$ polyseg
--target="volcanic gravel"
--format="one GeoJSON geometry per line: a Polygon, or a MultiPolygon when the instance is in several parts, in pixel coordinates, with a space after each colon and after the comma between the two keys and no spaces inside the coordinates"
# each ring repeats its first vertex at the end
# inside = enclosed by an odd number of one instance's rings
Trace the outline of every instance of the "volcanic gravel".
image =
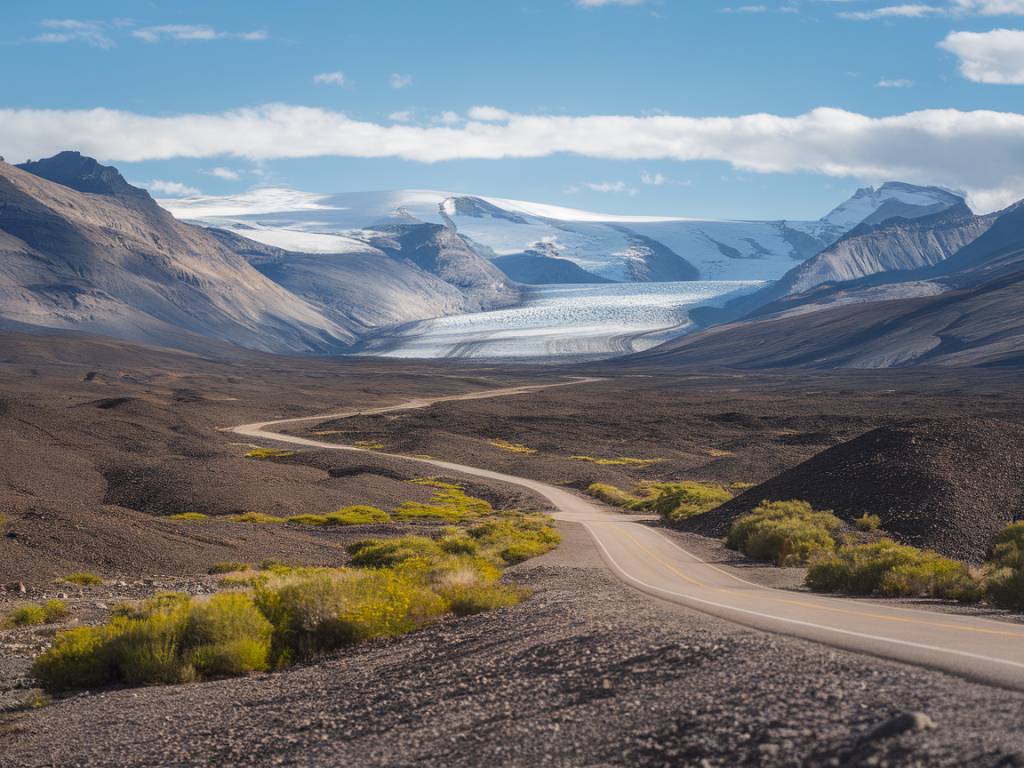
{"type": "Polygon", "coordinates": [[[119,690],[80,695],[7,719],[0,724],[0,766],[99,766],[260,765],[449,766],[622,765],[767,766],[820,765],[1006,766],[1022,764],[1024,695],[964,682],[942,674],[829,649],[814,644],[750,631],[641,596],[610,577],[582,529],[563,525],[564,548],[515,570],[515,579],[536,589],[535,597],[515,608],[443,623],[410,636],[360,647],[333,659],[279,673],[202,684],[119,690]]]}
{"type": "Polygon", "coordinates": [[[882,529],[904,542],[937,550],[945,555],[975,562],[984,558],[994,535],[1011,521],[1024,517],[1024,427],[993,419],[952,419],[913,421],[877,429],[825,451],[745,493],[713,511],[684,523],[685,529],[715,536],[725,535],[732,521],[764,500],[804,499],[819,509],[831,509],[848,522],[866,513],[879,515],[882,529]]]}

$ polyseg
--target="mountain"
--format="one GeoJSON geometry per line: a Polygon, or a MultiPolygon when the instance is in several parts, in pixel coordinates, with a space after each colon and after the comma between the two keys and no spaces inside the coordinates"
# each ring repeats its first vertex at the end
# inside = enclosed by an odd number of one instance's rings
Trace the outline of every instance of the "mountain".
{"type": "MultiPolygon", "coordinates": [[[[143,342],[190,349],[208,348],[208,339],[271,352],[337,352],[353,346],[363,334],[377,327],[517,303],[520,291],[495,266],[472,250],[461,237],[440,225],[391,223],[368,242],[330,236],[333,254],[291,252],[246,238],[244,227],[228,232],[181,223],[143,191],[129,184],[118,172],[76,152],[64,152],[47,159],[16,166],[0,163],[0,323],[9,327],[75,329],[143,342]]],[[[304,235],[312,246],[324,246],[324,237],[304,235]]]]}
{"type": "Polygon", "coordinates": [[[819,221],[721,221],[649,216],[616,216],[529,202],[425,190],[319,195],[284,189],[266,189],[233,196],[161,201],[180,219],[233,230],[265,243],[293,250],[329,252],[354,246],[356,250],[378,238],[377,232],[396,225],[435,224],[456,232],[475,252],[508,269],[509,278],[535,283],[577,282],[589,275],[612,282],[652,282],[690,280],[777,280],[797,263],[809,258],[864,221],[891,214],[917,218],[964,202],[959,197],[938,189],[889,182],[876,189],[863,190],[819,221]],[[564,264],[567,260],[579,268],[575,271],[564,264]]]}
{"type": "Polygon", "coordinates": [[[725,366],[747,368],[826,367],[876,368],[915,365],[954,366],[989,366],[1024,365],[1024,202],[986,218],[986,230],[943,262],[911,271],[874,275],[846,283],[829,284],[768,304],[748,319],[712,328],[636,355],[623,363],[634,366],[725,366]]]}
{"type": "Polygon", "coordinates": [[[6,325],[74,329],[171,346],[189,346],[197,335],[267,351],[326,352],[354,342],[353,333],[257,272],[242,258],[204,230],[179,223],[143,191],[132,187],[116,172],[76,153],[63,153],[19,168],[0,162],[0,316],[6,325]]]}

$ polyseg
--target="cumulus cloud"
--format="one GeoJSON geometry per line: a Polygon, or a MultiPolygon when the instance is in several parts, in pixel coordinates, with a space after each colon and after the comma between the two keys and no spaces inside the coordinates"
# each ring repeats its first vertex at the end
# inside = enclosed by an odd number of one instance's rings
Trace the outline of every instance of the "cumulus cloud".
{"type": "Polygon", "coordinates": [[[645,185],[659,186],[663,185],[668,181],[664,174],[660,173],[651,174],[645,171],[641,175],[641,182],[645,185]]]}
{"type": "Polygon", "coordinates": [[[974,82],[994,84],[1024,84],[1024,30],[995,29],[989,32],[980,33],[970,32],[951,32],[938,46],[958,56],[960,69],[964,77],[974,82]]]}
{"type": "Polygon", "coordinates": [[[185,197],[196,196],[200,194],[200,190],[176,181],[158,180],[151,180],[151,181],[140,184],[148,189],[159,194],[174,197],[185,197]]]}
{"type": "Polygon", "coordinates": [[[31,42],[54,44],[81,42],[91,46],[103,49],[109,49],[115,45],[114,41],[107,33],[105,23],[72,19],[49,19],[41,22],[41,26],[47,31],[33,38],[31,42]]]}
{"type": "Polygon", "coordinates": [[[214,168],[201,172],[224,180],[233,181],[238,181],[241,177],[237,171],[224,167],[214,167],[214,168]]]}
{"type": "Polygon", "coordinates": [[[864,21],[889,18],[921,18],[931,15],[942,14],[946,12],[945,8],[931,5],[919,4],[902,4],[904,5],[886,6],[865,11],[846,11],[836,14],[841,18],[851,20],[864,21]]]}
{"type": "Polygon", "coordinates": [[[487,122],[497,122],[506,121],[511,118],[512,114],[506,110],[490,106],[474,106],[468,111],[468,115],[471,120],[487,122]]]}
{"type": "Polygon", "coordinates": [[[139,28],[132,31],[132,35],[137,38],[149,43],[155,43],[165,39],[188,41],[206,41],[229,38],[250,41],[262,41],[267,39],[268,35],[265,31],[259,30],[244,32],[223,32],[206,25],[160,25],[139,28]]]}
{"type": "Polygon", "coordinates": [[[876,87],[885,88],[905,88],[913,86],[913,81],[909,79],[892,79],[882,78],[876,83],[876,87]]]}
{"type": "Polygon", "coordinates": [[[397,73],[393,73],[390,78],[390,84],[393,89],[402,89],[412,85],[413,79],[411,75],[405,75],[397,73]]]}
{"type": "Polygon", "coordinates": [[[327,84],[339,86],[343,86],[346,81],[344,73],[340,71],[335,71],[316,74],[313,78],[314,83],[321,84],[327,84]]]}
{"type": "Polygon", "coordinates": [[[393,112],[388,115],[388,119],[394,122],[402,123],[406,123],[412,120],[413,115],[411,110],[401,110],[393,112]]]}
{"type": "Polygon", "coordinates": [[[251,160],[328,156],[371,158],[391,157],[423,162],[471,159],[537,158],[561,153],[608,159],[646,161],[719,160],[741,170],[765,173],[812,173],[874,181],[895,179],[967,190],[979,206],[1024,195],[1024,170],[1016,160],[1024,155],[1024,113],[933,109],[877,118],[835,108],[820,108],[795,116],[756,114],[729,117],[647,116],[560,116],[511,114],[503,122],[463,121],[453,112],[450,123],[407,124],[379,123],[352,119],[339,112],[295,105],[274,104],[220,113],[155,116],[105,109],[71,110],[0,109],[0,144],[9,158],[22,159],[43,156],[72,147],[105,161],[137,161],[186,157],[197,158],[236,157],[251,160]]]}
{"type": "Polygon", "coordinates": [[[953,6],[955,11],[986,16],[1011,15],[1024,15],[1024,0],[954,0],[953,6]]]}

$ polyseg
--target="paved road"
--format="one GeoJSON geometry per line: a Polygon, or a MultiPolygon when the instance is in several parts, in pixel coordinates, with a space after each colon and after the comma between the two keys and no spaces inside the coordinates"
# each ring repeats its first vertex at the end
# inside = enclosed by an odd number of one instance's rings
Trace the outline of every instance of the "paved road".
{"type": "MultiPolygon", "coordinates": [[[[559,487],[530,479],[445,461],[397,456],[443,469],[509,483],[529,489],[552,502],[557,519],[582,524],[590,533],[609,568],[625,582],[651,595],[758,629],[801,637],[829,645],[934,668],[983,682],[1024,690],[1024,626],[978,617],[904,608],[880,602],[830,597],[770,588],[750,583],[721,568],[705,562],[635,517],[626,517],[608,507],[559,487]]],[[[323,442],[276,431],[299,423],[426,407],[437,402],[517,395],[550,387],[584,383],[595,379],[578,379],[554,384],[496,389],[431,399],[419,399],[381,408],[241,425],[231,431],[248,437],[322,449],[360,451],[364,449],[323,442]]]]}

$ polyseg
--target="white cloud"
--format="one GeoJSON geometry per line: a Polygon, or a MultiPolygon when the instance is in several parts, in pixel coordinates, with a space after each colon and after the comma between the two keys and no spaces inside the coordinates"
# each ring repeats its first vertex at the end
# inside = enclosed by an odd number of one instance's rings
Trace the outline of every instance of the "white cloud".
{"type": "Polygon", "coordinates": [[[390,84],[393,89],[403,89],[413,84],[413,77],[410,75],[404,75],[397,73],[393,73],[390,78],[390,84]]]}
{"type": "Polygon", "coordinates": [[[661,186],[667,182],[667,178],[661,173],[651,174],[645,171],[641,175],[641,182],[645,185],[661,186]]]}
{"type": "Polygon", "coordinates": [[[795,116],[765,114],[719,117],[594,115],[590,116],[510,115],[508,121],[415,125],[367,122],[325,109],[274,104],[220,113],[155,116],[105,109],[71,110],[0,109],[0,144],[8,158],[19,160],[43,156],[71,147],[104,161],[139,161],[183,157],[200,158],[233,157],[251,160],[328,156],[371,158],[391,157],[423,162],[469,159],[539,158],[559,153],[597,158],[644,161],[719,160],[743,171],[791,173],[807,172],[874,182],[893,179],[965,189],[976,204],[1010,196],[1024,197],[1024,169],[1014,159],[1024,156],[1024,113],[933,109],[877,118],[835,108],[820,108],[795,116]]]}
{"type": "Polygon", "coordinates": [[[882,78],[876,83],[876,87],[885,88],[905,88],[912,87],[914,83],[909,79],[905,79],[901,78],[897,79],[892,79],[882,78]]]}
{"type": "Polygon", "coordinates": [[[412,121],[412,110],[402,110],[400,111],[393,112],[388,115],[388,119],[394,122],[405,123],[412,121]]]}
{"type": "Polygon", "coordinates": [[[942,14],[946,12],[945,8],[931,5],[919,4],[905,4],[893,6],[887,6],[865,11],[855,11],[841,12],[837,14],[840,18],[862,21],[890,18],[921,18],[931,15],[942,14]]]}
{"type": "Polygon", "coordinates": [[[159,194],[175,197],[185,197],[196,196],[200,194],[200,190],[176,181],[158,180],[151,180],[140,185],[159,194]]]}
{"type": "Polygon", "coordinates": [[[261,30],[237,33],[223,32],[206,25],[161,25],[134,29],[131,35],[148,43],[155,43],[164,39],[169,39],[187,41],[206,41],[229,38],[251,41],[262,41],[268,39],[268,34],[261,30]]]}
{"type": "Polygon", "coordinates": [[[720,12],[729,14],[750,13],[764,13],[769,11],[768,7],[764,5],[742,5],[744,6],[726,7],[720,8],[720,12]]]}
{"type": "Polygon", "coordinates": [[[506,121],[511,118],[511,113],[503,109],[490,106],[476,106],[469,109],[467,113],[470,119],[485,122],[501,122],[506,121]]]}
{"type": "Polygon", "coordinates": [[[586,189],[595,192],[604,193],[627,194],[631,196],[638,194],[638,190],[632,187],[622,180],[617,181],[591,182],[571,186],[566,189],[566,193],[573,194],[578,192],[582,189],[586,189]]]}
{"type": "Polygon", "coordinates": [[[335,71],[316,74],[313,78],[314,83],[321,84],[328,84],[332,85],[343,86],[346,81],[344,73],[340,71],[335,71]]]}
{"type": "Polygon", "coordinates": [[[1024,30],[995,29],[989,32],[980,33],[970,32],[953,32],[937,45],[957,56],[960,61],[960,70],[964,77],[974,82],[994,84],[1024,84],[1024,30]]]}
{"type": "Polygon", "coordinates": [[[54,44],[77,42],[83,42],[91,46],[103,49],[108,49],[114,47],[114,40],[106,33],[104,24],[100,22],[71,19],[49,19],[41,22],[41,26],[49,31],[32,38],[32,42],[54,44]]]}
{"type": "Polygon", "coordinates": [[[221,179],[223,180],[236,181],[242,178],[238,172],[228,168],[222,167],[216,167],[202,172],[204,173],[221,179]]]}
{"type": "Polygon", "coordinates": [[[954,0],[954,10],[961,12],[986,16],[1009,15],[1024,15],[1024,0],[954,0]]]}
{"type": "Polygon", "coordinates": [[[433,121],[442,125],[449,126],[455,125],[461,122],[462,120],[461,116],[457,113],[453,111],[445,111],[433,117],[433,121]]]}

